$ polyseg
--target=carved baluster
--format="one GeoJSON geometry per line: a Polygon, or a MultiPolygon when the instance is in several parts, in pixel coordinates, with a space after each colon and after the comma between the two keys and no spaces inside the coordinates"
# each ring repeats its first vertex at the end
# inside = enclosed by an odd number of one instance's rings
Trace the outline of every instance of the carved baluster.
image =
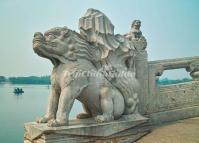
{"type": "Polygon", "coordinates": [[[199,80],[199,61],[197,60],[198,61],[194,61],[190,63],[190,64],[186,69],[189,73],[190,71],[190,76],[191,76],[193,80],[199,80]]]}
{"type": "Polygon", "coordinates": [[[163,73],[164,71],[164,67],[162,65],[158,65],[157,67],[156,65],[155,73],[156,77],[156,81],[158,81],[160,77],[163,73]]]}

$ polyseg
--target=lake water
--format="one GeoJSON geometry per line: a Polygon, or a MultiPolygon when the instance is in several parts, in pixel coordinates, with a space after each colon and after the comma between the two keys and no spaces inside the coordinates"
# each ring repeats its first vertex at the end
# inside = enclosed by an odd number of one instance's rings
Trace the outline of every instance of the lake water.
{"type": "MultiPolygon", "coordinates": [[[[0,143],[22,143],[23,141],[24,127],[24,123],[26,122],[30,122],[35,121],[36,118],[43,115],[45,113],[47,102],[48,97],[50,90],[46,85],[1,85],[0,83],[0,143]],[[18,87],[23,88],[24,92],[22,95],[14,95],[13,91],[15,87],[18,87]]],[[[82,107],[80,102],[76,101],[73,106],[72,110],[70,114],[70,118],[75,118],[76,114],[77,114],[83,111],[82,107]]]]}

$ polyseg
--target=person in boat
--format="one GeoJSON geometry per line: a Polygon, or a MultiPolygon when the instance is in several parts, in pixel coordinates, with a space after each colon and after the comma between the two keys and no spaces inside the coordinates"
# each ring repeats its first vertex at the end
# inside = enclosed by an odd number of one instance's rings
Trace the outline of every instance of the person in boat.
{"type": "Polygon", "coordinates": [[[24,91],[23,92],[22,88],[15,88],[14,92],[17,93],[23,93],[24,91]]]}

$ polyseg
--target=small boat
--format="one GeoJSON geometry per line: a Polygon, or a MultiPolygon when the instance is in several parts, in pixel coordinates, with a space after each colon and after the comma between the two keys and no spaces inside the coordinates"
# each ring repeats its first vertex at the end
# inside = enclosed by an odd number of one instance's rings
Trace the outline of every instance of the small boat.
{"type": "Polygon", "coordinates": [[[24,93],[23,89],[21,88],[15,88],[14,91],[15,94],[20,94],[24,93]]]}

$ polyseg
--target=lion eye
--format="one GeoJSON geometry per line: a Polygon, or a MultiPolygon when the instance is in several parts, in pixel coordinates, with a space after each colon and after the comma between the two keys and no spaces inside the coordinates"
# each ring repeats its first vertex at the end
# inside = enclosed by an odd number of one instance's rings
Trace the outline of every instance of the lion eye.
{"type": "Polygon", "coordinates": [[[50,39],[54,39],[55,37],[55,35],[51,34],[49,34],[48,37],[50,39]]]}
{"type": "Polygon", "coordinates": [[[49,41],[50,41],[56,38],[56,36],[54,34],[50,33],[46,35],[46,40],[49,41]]]}

